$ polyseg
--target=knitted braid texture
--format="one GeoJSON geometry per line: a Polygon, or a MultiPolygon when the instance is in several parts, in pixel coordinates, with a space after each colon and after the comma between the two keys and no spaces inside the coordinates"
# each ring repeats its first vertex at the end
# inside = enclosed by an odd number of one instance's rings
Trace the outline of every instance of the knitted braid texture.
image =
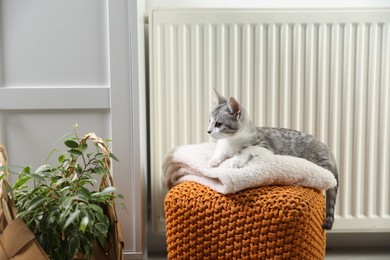
{"type": "Polygon", "coordinates": [[[172,188],[168,193],[165,199],[166,232],[168,259],[311,259],[324,259],[326,237],[322,227],[324,216],[324,199],[322,193],[314,189],[295,186],[268,186],[245,190],[235,194],[225,195],[217,193],[205,186],[192,182],[186,182],[172,188]]]}

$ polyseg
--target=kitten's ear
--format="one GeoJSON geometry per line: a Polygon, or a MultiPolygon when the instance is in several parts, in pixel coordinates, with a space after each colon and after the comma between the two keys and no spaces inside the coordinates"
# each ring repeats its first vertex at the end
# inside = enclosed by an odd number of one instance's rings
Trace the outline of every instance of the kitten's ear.
{"type": "Polygon", "coordinates": [[[227,101],[227,99],[220,95],[216,89],[214,88],[213,87],[214,92],[215,96],[214,94],[215,100],[213,101],[214,105],[218,105],[224,103],[228,102],[227,101]]]}
{"type": "Polygon", "coordinates": [[[242,114],[241,113],[241,107],[239,103],[232,97],[229,97],[228,104],[229,107],[232,113],[236,116],[237,120],[239,120],[240,119],[242,114]]]}

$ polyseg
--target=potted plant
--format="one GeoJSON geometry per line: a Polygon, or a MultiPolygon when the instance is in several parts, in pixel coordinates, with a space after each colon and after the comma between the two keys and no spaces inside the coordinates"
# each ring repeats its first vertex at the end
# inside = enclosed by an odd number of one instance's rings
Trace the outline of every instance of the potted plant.
{"type": "MultiPolygon", "coordinates": [[[[104,247],[110,229],[116,228],[107,215],[107,208],[115,211],[114,204],[115,199],[123,196],[114,194],[115,188],[108,183],[111,179],[110,168],[110,159],[117,160],[115,156],[111,153],[106,145],[108,141],[104,141],[92,133],[80,138],[75,129],[72,135],[64,139],[65,150],[61,152],[57,160],[58,164],[54,166],[45,164],[32,171],[30,167],[24,167],[13,186],[13,190],[16,208],[20,216],[34,233],[38,241],[51,259],[72,259],[77,256],[83,258],[90,259],[96,246],[104,247]],[[100,178],[100,183],[96,177],[100,178]]],[[[50,156],[59,151],[55,149],[50,156]]]]}

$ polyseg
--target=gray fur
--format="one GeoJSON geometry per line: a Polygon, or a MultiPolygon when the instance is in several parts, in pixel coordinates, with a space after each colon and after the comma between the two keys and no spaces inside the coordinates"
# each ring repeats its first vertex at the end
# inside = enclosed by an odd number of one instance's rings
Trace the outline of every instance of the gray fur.
{"type": "MultiPolygon", "coordinates": [[[[210,115],[210,124],[207,131],[213,138],[224,143],[220,145],[221,149],[218,150],[218,142],[215,156],[210,160],[209,165],[212,167],[219,165],[222,161],[239,153],[243,149],[250,146],[260,146],[268,149],[275,154],[284,155],[288,155],[303,158],[312,162],[332,172],[338,182],[338,174],[336,162],[332,153],[327,146],[318,140],[312,135],[297,131],[283,128],[255,127],[252,122],[248,119],[245,109],[233,98],[225,99],[215,90],[218,101],[210,115]],[[230,148],[233,151],[225,151],[230,148]]],[[[324,229],[331,230],[334,220],[334,212],[338,185],[334,188],[326,191],[326,217],[323,226],[324,229]]]]}

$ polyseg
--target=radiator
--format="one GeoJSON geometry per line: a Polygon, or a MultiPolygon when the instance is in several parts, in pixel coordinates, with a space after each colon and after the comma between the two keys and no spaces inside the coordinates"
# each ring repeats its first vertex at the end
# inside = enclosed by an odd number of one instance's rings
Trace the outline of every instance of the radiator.
{"type": "Polygon", "coordinates": [[[161,167],[165,154],[175,146],[209,141],[206,131],[212,100],[212,87],[217,88],[222,95],[236,97],[247,110],[256,125],[290,128],[311,133],[329,146],[335,155],[340,173],[340,184],[336,212],[334,232],[375,232],[390,231],[390,80],[390,9],[368,10],[231,10],[200,9],[196,10],[161,10],[152,12],[149,25],[150,37],[150,139],[152,210],[155,231],[164,232],[164,219],[163,202],[166,192],[161,183],[161,167]]]}

